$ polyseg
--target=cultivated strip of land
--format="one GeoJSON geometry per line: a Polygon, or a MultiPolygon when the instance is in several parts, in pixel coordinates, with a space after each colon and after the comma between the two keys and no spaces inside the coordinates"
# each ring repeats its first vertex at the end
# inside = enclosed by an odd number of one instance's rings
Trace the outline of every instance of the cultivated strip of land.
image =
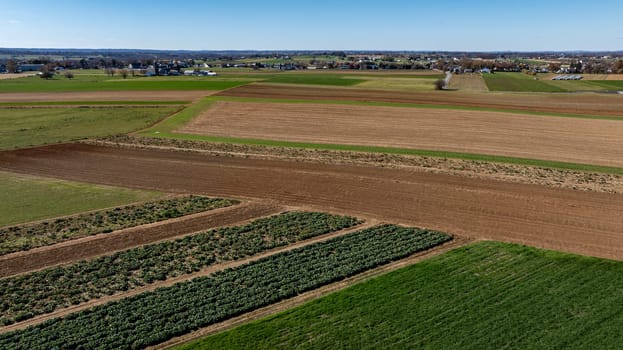
{"type": "Polygon", "coordinates": [[[621,116],[621,97],[616,95],[596,94],[592,93],[576,94],[509,93],[490,93],[438,91],[430,92],[410,92],[348,89],[346,88],[290,86],[271,84],[254,83],[220,92],[216,96],[227,96],[253,98],[284,99],[292,99],[370,101],[408,103],[417,103],[439,105],[454,105],[472,107],[482,107],[500,109],[510,109],[543,112],[595,115],[621,116]]]}
{"type": "Polygon", "coordinates": [[[623,259],[623,197],[619,194],[585,192],[416,171],[411,169],[397,169],[284,161],[217,157],[194,153],[102,147],[80,144],[45,146],[33,149],[0,152],[0,169],[134,188],[163,190],[178,193],[203,193],[226,198],[264,198],[281,204],[299,207],[311,206],[360,217],[371,217],[384,221],[431,228],[464,236],[527,244],[533,246],[615,259],[623,259]]]}
{"type": "Polygon", "coordinates": [[[464,153],[483,154],[618,167],[623,167],[621,140],[623,133],[623,122],[610,120],[590,120],[575,118],[555,118],[543,116],[529,116],[497,112],[447,110],[439,109],[380,107],[344,105],[236,102],[217,101],[207,110],[180,128],[176,132],[228,138],[278,140],[298,143],[355,145],[394,148],[435,150],[464,153]]]}
{"type": "Polygon", "coordinates": [[[169,287],[179,283],[193,280],[194,278],[205,277],[218,272],[234,268],[266,258],[281,253],[288,252],[294,249],[301,248],[311,244],[322,242],[361,230],[373,227],[379,223],[375,220],[368,220],[363,223],[354,227],[318,236],[284,246],[270,249],[252,256],[231,261],[218,263],[204,268],[197,272],[185,275],[170,278],[164,281],[159,281],[121,293],[92,300],[87,302],[61,309],[6,326],[0,326],[0,333],[22,330],[34,325],[40,324],[51,319],[60,318],[101,305],[137,295],[146,292],[152,292],[160,288],[169,287]]]}
{"type": "Polygon", "coordinates": [[[623,287],[623,263],[494,242],[478,242],[364,282],[292,310],[183,346],[178,349],[323,349],[327,348],[370,349],[603,349],[617,348],[623,339],[620,329],[623,325],[623,305],[620,291],[623,287]]]}
{"type": "MultiPolygon", "coordinates": [[[[191,333],[177,337],[163,343],[149,347],[147,349],[168,349],[176,346],[181,345],[196,339],[231,329],[238,326],[282,312],[307,303],[311,301],[344,289],[356,284],[388,273],[436,256],[463,246],[473,241],[472,240],[461,237],[454,237],[454,239],[439,246],[423,252],[418,253],[403,259],[379,267],[322,287],[298,295],[294,297],[241,315],[213,325],[205,327],[191,333]]],[[[192,342],[187,346],[193,347],[192,342]]]]}
{"type": "Polygon", "coordinates": [[[134,289],[153,282],[199,271],[203,268],[222,261],[228,261],[254,255],[266,250],[357,225],[361,222],[356,218],[309,212],[290,212],[255,220],[242,226],[229,227],[201,232],[171,241],[165,241],[123,251],[91,260],[81,261],[70,265],[50,268],[18,276],[3,278],[0,287],[0,295],[3,295],[3,302],[0,306],[0,323],[6,325],[81,303],[134,289]]]}
{"type": "Polygon", "coordinates": [[[112,147],[139,148],[201,153],[212,156],[233,157],[259,159],[277,159],[301,162],[332,164],[346,164],[394,168],[404,168],[427,172],[471,177],[501,181],[542,185],[550,187],[596,192],[623,193],[623,175],[580,171],[502,163],[409,155],[298,148],[237,144],[163,138],[124,136],[116,136],[92,140],[81,141],[84,143],[112,147]]]}
{"type": "Polygon", "coordinates": [[[163,240],[175,238],[203,230],[233,225],[242,225],[252,219],[278,213],[284,208],[267,202],[251,201],[236,206],[218,209],[155,223],[143,225],[103,234],[73,240],[53,245],[5,255],[0,257],[0,278],[20,274],[54,266],[97,257],[146,244],[151,244],[163,240]]]}
{"type": "Polygon", "coordinates": [[[133,346],[143,347],[159,343],[196,329],[297,295],[431,248],[451,240],[451,236],[439,232],[388,225],[382,225],[271,256],[257,261],[211,275],[121,300],[88,310],[64,319],[58,319],[21,331],[0,335],[0,344],[10,350],[17,345],[35,347],[42,346],[84,347],[103,346],[112,349],[133,346]],[[65,336],[70,328],[72,335],[69,339],[65,336]]]}
{"type": "Polygon", "coordinates": [[[135,226],[152,223],[182,216],[229,206],[239,203],[234,200],[196,196],[186,196],[136,204],[62,217],[54,218],[44,221],[0,228],[0,255],[23,251],[38,247],[47,246],[74,239],[106,233],[135,226]]]}

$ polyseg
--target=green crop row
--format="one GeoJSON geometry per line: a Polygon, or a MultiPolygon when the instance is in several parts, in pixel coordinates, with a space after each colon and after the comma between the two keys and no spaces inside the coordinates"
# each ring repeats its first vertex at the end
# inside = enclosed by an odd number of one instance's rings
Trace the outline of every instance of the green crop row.
{"type": "Polygon", "coordinates": [[[139,204],[92,212],[40,222],[9,227],[0,229],[0,255],[21,251],[83,237],[150,223],[223,207],[234,205],[237,201],[199,196],[186,196],[188,197],[177,198],[139,204]]]}
{"type": "Polygon", "coordinates": [[[452,239],[448,234],[391,225],[383,225],[267,257],[248,264],[189,281],[106,304],[62,318],[54,319],[26,329],[0,335],[0,347],[4,349],[67,348],[136,349],[160,343],[168,339],[299,294],[430,248],[452,239]]]}
{"type": "Polygon", "coordinates": [[[173,277],[192,273],[217,262],[230,261],[253,255],[269,249],[349,227],[361,223],[356,218],[311,212],[292,212],[256,220],[244,226],[218,229],[187,236],[176,240],[158,243],[131,249],[91,260],[83,261],[70,265],[51,268],[0,280],[0,324],[9,324],[21,321],[65,307],[129,290],[148,284],[173,277]]]}

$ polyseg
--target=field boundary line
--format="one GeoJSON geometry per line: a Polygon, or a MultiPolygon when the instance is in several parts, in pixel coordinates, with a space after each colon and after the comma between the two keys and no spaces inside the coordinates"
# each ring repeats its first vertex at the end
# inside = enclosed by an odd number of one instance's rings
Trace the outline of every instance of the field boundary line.
{"type": "Polygon", "coordinates": [[[454,236],[452,240],[441,245],[422,252],[416,253],[406,258],[389,263],[353,276],[298,295],[280,302],[266,306],[230,319],[226,320],[178,337],[173,338],[163,343],[153,346],[147,347],[147,349],[167,349],[190,342],[190,341],[230,329],[240,325],[282,312],[349,287],[353,285],[422,261],[447,252],[464,246],[476,241],[472,239],[464,237],[454,236]]]}
{"type": "Polygon", "coordinates": [[[204,277],[223,270],[240,266],[260,259],[291,250],[345,235],[357,231],[372,227],[380,223],[378,220],[360,217],[359,219],[365,220],[363,223],[346,229],[314,237],[306,240],[293,243],[286,246],[278,247],[243,259],[216,264],[205,267],[198,272],[171,278],[164,281],[154,283],[125,292],[93,300],[32,318],[25,321],[2,327],[0,327],[0,333],[4,333],[24,329],[30,326],[39,324],[51,319],[57,318],[61,318],[70,314],[115,301],[143,293],[153,291],[159,288],[168,287],[181,282],[186,282],[198,277],[204,277]]]}

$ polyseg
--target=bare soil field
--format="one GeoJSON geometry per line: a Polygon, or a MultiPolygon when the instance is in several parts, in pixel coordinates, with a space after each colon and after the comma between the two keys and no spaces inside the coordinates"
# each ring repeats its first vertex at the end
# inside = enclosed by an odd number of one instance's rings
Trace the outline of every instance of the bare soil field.
{"type": "Polygon", "coordinates": [[[186,101],[190,100],[194,101],[204,97],[215,93],[215,91],[101,91],[99,92],[67,92],[45,93],[0,93],[0,102],[51,102],[74,101],[186,101]]]}
{"type": "Polygon", "coordinates": [[[541,94],[537,93],[489,93],[467,92],[438,91],[428,92],[413,92],[362,90],[346,88],[289,86],[273,84],[254,83],[219,92],[215,95],[240,97],[321,100],[339,100],[370,101],[443,105],[452,105],[472,107],[481,107],[559,113],[616,116],[623,116],[623,96],[615,95],[588,93],[541,94]]]}
{"type": "Polygon", "coordinates": [[[19,78],[27,77],[37,75],[34,73],[9,73],[5,74],[0,74],[0,80],[14,79],[19,78]]]}
{"type": "Polygon", "coordinates": [[[449,84],[449,89],[455,89],[465,91],[474,91],[485,92],[489,90],[481,74],[453,74],[449,84]]]}
{"type": "Polygon", "coordinates": [[[277,213],[284,208],[265,202],[250,202],[239,205],[186,216],[162,222],[144,225],[117,231],[111,233],[92,236],[34,249],[27,251],[10,254],[0,257],[0,278],[32,271],[57,265],[88,259],[126,249],[163,240],[175,238],[199,231],[241,223],[251,219],[277,213]]]}
{"type": "Polygon", "coordinates": [[[584,192],[415,171],[416,170],[281,161],[215,157],[193,153],[101,147],[82,144],[64,144],[36,148],[0,152],[0,169],[79,181],[181,193],[200,193],[214,196],[269,199],[284,205],[301,206],[390,222],[434,229],[461,236],[510,242],[594,256],[623,260],[623,196],[618,194],[584,192]]]}
{"type": "Polygon", "coordinates": [[[623,147],[620,140],[623,135],[623,122],[608,120],[551,117],[495,112],[344,105],[231,102],[219,101],[208,110],[180,129],[179,132],[205,135],[320,143],[366,145],[418,149],[438,150],[519,157],[622,167],[623,163],[623,147]]]}
{"type": "Polygon", "coordinates": [[[623,176],[610,174],[501,163],[445,158],[379,153],[264,146],[209,142],[164,138],[139,137],[122,135],[79,142],[83,143],[113,147],[135,148],[165,150],[176,152],[192,152],[211,156],[286,160],[300,162],[331,164],[343,164],[395,168],[403,168],[426,172],[462,176],[501,181],[540,185],[544,186],[594,192],[623,193],[623,176]]]}
{"type": "Polygon", "coordinates": [[[583,78],[583,80],[607,80],[616,81],[623,80],[623,74],[582,74],[583,78]]]}

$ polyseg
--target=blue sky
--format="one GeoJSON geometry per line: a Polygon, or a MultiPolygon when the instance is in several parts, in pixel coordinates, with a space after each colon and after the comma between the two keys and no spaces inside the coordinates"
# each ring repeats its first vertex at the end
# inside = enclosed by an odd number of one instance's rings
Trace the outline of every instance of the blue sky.
{"type": "Polygon", "coordinates": [[[551,50],[623,50],[623,0],[565,1],[524,1],[520,2],[479,0],[463,1],[366,1],[264,1],[260,0],[178,1],[87,1],[47,1],[33,0],[28,2],[4,1],[0,6],[0,47],[75,48],[127,48],[213,50],[245,49],[274,50],[437,50],[486,51],[509,50],[528,51],[551,50]]]}

